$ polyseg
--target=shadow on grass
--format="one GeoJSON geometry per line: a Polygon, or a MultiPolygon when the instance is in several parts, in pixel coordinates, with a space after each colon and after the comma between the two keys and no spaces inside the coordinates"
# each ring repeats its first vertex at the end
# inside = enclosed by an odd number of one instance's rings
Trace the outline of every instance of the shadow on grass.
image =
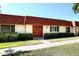
{"type": "Polygon", "coordinates": [[[30,53],[32,51],[19,51],[17,52],[12,54],[2,55],[3,56],[19,56],[21,54],[30,53]]]}

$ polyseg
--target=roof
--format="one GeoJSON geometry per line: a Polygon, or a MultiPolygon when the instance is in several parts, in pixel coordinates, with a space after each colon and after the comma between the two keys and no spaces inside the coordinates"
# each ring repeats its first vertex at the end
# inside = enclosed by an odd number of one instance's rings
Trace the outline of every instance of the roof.
{"type": "Polygon", "coordinates": [[[26,19],[25,19],[25,16],[9,15],[8,14],[0,14],[0,24],[24,24],[24,20],[26,24],[38,24],[38,25],[58,25],[58,26],[72,26],[72,22],[71,21],[61,20],[60,19],[44,18],[43,17],[36,17],[36,16],[26,16],[26,19]],[[24,19],[25,19],[25,20],[24,19]]]}
{"type": "Polygon", "coordinates": [[[45,18],[32,16],[27,16],[26,19],[27,19],[26,23],[33,24],[46,25],[52,25],[65,26],[73,26],[71,21],[68,21],[57,19],[45,18]]]}
{"type": "Polygon", "coordinates": [[[75,26],[79,26],[79,22],[77,21],[75,21],[75,26]]]}
{"type": "Polygon", "coordinates": [[[5,14],[0,14],[0,24],[23,24],[24,20],[24,17],[22,16],[11,15],[5,14]]]}

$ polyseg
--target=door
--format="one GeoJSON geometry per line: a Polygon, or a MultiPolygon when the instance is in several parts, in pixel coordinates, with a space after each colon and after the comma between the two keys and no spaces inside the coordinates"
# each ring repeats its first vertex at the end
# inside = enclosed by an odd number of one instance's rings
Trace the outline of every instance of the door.
{"type": "Polygon", "coordinates": [[[33,36],[36,37],[42,37],[43,33],[43,26],[37,25],[33,25],[33,36]]]}

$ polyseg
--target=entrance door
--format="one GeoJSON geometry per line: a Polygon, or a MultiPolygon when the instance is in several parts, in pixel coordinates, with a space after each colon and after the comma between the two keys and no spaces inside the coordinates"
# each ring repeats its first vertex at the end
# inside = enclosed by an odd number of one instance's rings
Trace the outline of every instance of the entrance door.
{"type": "Polygon", "coordinates": [[[42,37],[43,33],[43,26],[37,25],[33,25],[33,36],[36,37],[42,37]]]}

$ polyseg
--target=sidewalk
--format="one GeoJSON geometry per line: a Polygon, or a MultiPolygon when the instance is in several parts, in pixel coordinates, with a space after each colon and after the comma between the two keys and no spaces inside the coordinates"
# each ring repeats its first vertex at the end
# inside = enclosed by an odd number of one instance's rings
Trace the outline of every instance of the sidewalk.
{"type": "MultiPolygon", "coordinates": [[[[44,41],[43,39],[42,41],[46,42],[45,41],[47,42],[43,44],[31,45],[27,46],[23,46],[10,48],[14,50],[14,52],[21,51],[27,51],[39,49],[51,47],[64,45],[68,44],[77,43],[79,42],[79,40],[70,40],[58,42],[54,42],[52,43],[46,41],[47,40],[44,41]]],[[[0,55],[6,54],[5,53],[5,49],[6,50],[10,49],[8,48],[4,49],[0,49],[0,55]]]]}

